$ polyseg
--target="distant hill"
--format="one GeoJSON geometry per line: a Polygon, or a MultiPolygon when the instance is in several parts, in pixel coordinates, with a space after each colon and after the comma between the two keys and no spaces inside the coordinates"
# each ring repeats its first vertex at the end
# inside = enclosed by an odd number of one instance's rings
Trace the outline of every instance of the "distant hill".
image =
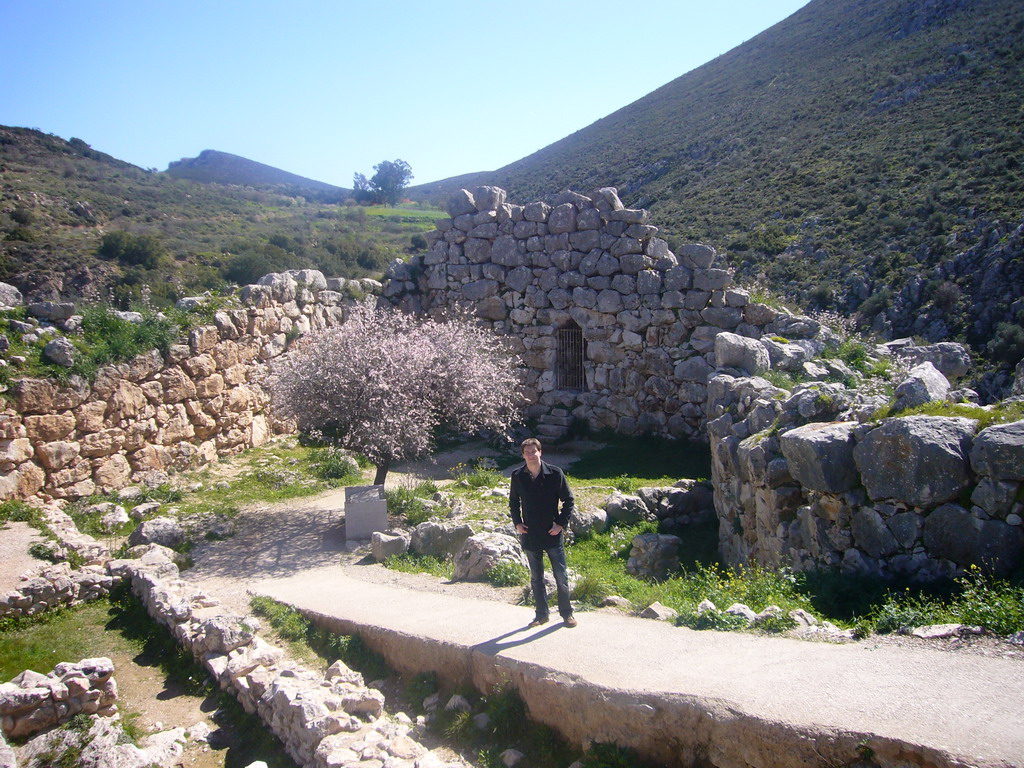
{"type": "Polygon", "coordinates": [[[516,203],[552,197],[561,190],[616,186],[627,205],[647,207],[670,240],[704,240],[723,250],[743,280],[759,282],[803,305],[860,314],[862,321],[892,335],[967,339],[979,350],[1015,335],[1019,342],[1001,346],[1006,363],[1024,354],[1024,233],[1024,111],[1024,3],[1019,0],[813,0],[800,11],[737,48],[552,145],[500,169],[413,188],[412,193],[440,199],[454,187],[488,183],[506,188],[516,203]]]}
{"type": "Polygon", "coordinates": [[[348,196],[350,190],[307,178],[261,163],[229,153],[206,149],[194,158],[185,158],[170,163],[166,173],[172,176],[202,182],[246,186],[278,186],[338,193],[340,197],[348,196]]]}
{"type": "MultiPolygon", "coordinates": [[[[431,228],[438,211],[398,209],[365,209],[354,204],[338,205],[339,188],[318,189],[286,183],[243,183],[239,175],[230,183],[210,183],[148,171],[92,149],[85,140],[63,138],[28,128],[0,126],[0,280],[16,285],[31,300],[111,297],[122,309],[147,297],[159,306],[166,306],[182,296],[251,281],[268,272],[310,267],[341,277],[380,277],[389,262],[414,250],[413,237],[431,228]]],[[[269,178],[302,179],[291,173],[269,178]]]]}

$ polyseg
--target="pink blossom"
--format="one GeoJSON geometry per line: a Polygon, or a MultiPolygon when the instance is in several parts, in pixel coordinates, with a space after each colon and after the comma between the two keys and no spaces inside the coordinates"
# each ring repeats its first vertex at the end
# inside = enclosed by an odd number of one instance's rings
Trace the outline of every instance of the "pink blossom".
{"type": "Polygon", "coordinates": [[[295,421],[300,432],[321,436],[342,447],[361,453],[378,467],[376,483],[382,483],[392,461],[426,455],[432,451],[434,436],[440,428],[468,431],[491,429],[503,433],[511,427],[521,401],[515,359],[501,338],[466,317],[421,318],[388,309],[359,306],[353,309],[347,322],[338,328],[311,333],[297,341],[289,352],[274,363],[269,383],[274,410],[281,416],[295,421]]]}

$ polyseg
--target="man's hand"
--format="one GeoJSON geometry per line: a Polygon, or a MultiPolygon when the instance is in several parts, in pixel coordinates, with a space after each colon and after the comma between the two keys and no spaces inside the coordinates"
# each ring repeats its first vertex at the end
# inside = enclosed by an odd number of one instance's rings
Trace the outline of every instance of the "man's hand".
{"type": "Polygon", "coordinates": [[[517,533],[525,535],[528,531],[528,527],[521,523],[516,525],[516,529],[517,533]]]}
{"type": "Polygon", "coordinates": [[[548,533],[553,536],[557,535],[563,531],[563,527],[556,523],[554,523],[548,533]]]}

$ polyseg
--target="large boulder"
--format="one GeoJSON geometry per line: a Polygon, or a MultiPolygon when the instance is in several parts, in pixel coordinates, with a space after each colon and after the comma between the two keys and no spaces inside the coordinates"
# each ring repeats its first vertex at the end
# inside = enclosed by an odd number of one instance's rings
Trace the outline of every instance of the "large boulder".
{"type": "Polygon", "coordinates": [[[497,533],[481,533],[469,537],[455,556],[453,580],[460,581],[475,581],[485,579],[488,572],[501,562],[510,562],[529,567],[520,544],[514,537],[497,533]]]}
{"type": "Polygon", "coordinates": [[[930,362],[923,362],[910,370],[907,376],[895,389],[896,400],[893,408],[898,411],[922,405],[931,402],[945,400],[951,389],[949,382],[943,374],[930,362]]]}
{"type": "Polygon", "coordinates": [[[628,572],[640,578],[651,580],[662,580],[677,572],[680,566],[678,549],[682,542],[678,536],[653,533],[645,533],[634,537],[626,566],[628,572]]]}
{"type": "Polygon", "coordinates": [[[969,372],[971,365],[970,354],[966,347],[960,344],[952,342],[942,342],[937,344],[925,346],[906,346],[894,349],[894,354],[898,359],[906,361],[913,365],[917,365],[926,362],[930,363],[944,376],[948,379],[960,378],[969,372]]]}
{"type": "Polygon", "coordinates": [[[25,302],[20,291],[14,286],[0,281],[0,309],[7,309],[19,307],[25,302]]]}
{"type": "Polygon", "coordinates": [[[977,565],[1003,576],[1011,574],[1024,559],[1024,531],[1021,527],[994,520],[981,520],[967,510],[955,504],[945,504],[931,512],[924,521],[923,538],[924,544],[931,556],[950,560],[962,568],[972,565],[977,565]]]}
{"type": "Polygon", "coordinates": [[[404,554],[409,550],[410,536],[403,532],[388,532],[374,531],[371,538],[371,552],[376,562],[382,562],[393,556],[404,554]]]}
{"type": "Polygon", "coordinates": [[[911,416],[884,420],[881,425],[867,434],[854,448],[853,455],[864,486],[871,500],[892,499],[923,508],[934,507],[954,499],[970,484],[972,479],[968,457],[977,425],[977,421],[956,417],[911,416]]]}
{"type": "Polygon", "coordinates": [[[999,480],[1018,481],[1024,480],[1024,420],[1011,423],[993,426],[982,431],[975,437],[970,455],[972,466],[977,473],[999,480]]]}
{"type": "Polygon", "coordinates": [[[608,525],[608,512],[595,506],[588,505],[584,507],[577,507],[570,519],[569,526],[570,531],[575,539],[585,538],[593,534],[605,531],[608,525]]]}
{"type": "Polygon", "coordinates": [[[473,528],[468,524],[458,524],[433,521],[427,521],[416,526],[412,532],[409,547],[414,553],[443,559],[453,555],[460,550],[467,539],[473,535],[473,528]]]}
{"type": "Polygon", "coordinates": [[[184,543],[186,536],[183,528],[175,518],[165,516],[161,516],[141,523],[130,535],[128,541],[129,546],[135,546],[147,544],[158,544],[175,550],[184,543]]]}
{"type": "Polygon", "coordinates": [[[833,422],[829,423],[813,423],[785,432],[780,438],[780,448],[787,461],[790,474],[802,485],[813,490],[829,493],[842,493],[855,487],[858,481],[853,455],[854,447],[853,433],[858,424],[854,422],[833,422]]]}
{"type": "Polygon", "coordinates": [[[770,370],[770,359],[768,351],[760,341],[729,332],[723,332],[715,335],[714,348],[717,367],[725,367],[738,368],[754,375],[770,370]]]}
{"type": "Polygon", "coordinates": [[[605,510],[609,519],[620,523],[631,524],[644,520],[652,520],[656,519],[654,515],[648,508],[644,501],[640,496],[624,494],[616,490],[605,502],[605,510]]]}

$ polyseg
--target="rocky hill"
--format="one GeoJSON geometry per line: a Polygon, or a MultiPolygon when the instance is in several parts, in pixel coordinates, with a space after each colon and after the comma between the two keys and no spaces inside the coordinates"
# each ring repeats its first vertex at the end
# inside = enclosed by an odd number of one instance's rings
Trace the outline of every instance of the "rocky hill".
{"type": "Polygon", "coordinates": [[[166,173],[174,177],[209,183],[250,186],[280,186],[296,190],[308,190],[333,193],[336,201],[346,198],[351,191],[304,177],[261,163],[221,151],[206,149],[195,158],[185,158],[170,163],[166,173]]]}
{"type": "Polygon", "coordinates": [[[432,212],[401,209],[374,212],[355,206],[338,206],[340,188],[315,189],[294,184],[318,183],[265,166],[266,174],[256,174],[259,164],[222,153],[205,153],[207,170],[236,168],[230,183],[214,183],[145,170],[95,150],[81,138],[66,139],[32,129],[0,126],[0,280],[16,285],[30,300],[111,296],[124,310],[147,294],[159,307],[173,304],[181,296],[253,281],[266,272],[309,267],[348,277],[379,276],[388,262],[412,250],[410,238],[430,227],[432,212]]]}
{"type": "Polygon", "coordinates": [[[552,199],[565,187],[584,192],[603,186],[616,186],[625,204],[645,208],[673,244],[700,238],[724,250],[743,281],[756,281],[802,305],[860,314],[865,324],[895,336],[915,334],[932,341],[956,337],[1009,363],[1024,354],[1024,272],[1020,226],[1024,221],[1024,139],[1020,130],[1020,93],[1024,92],[1024,4],[1015,0],[814,0],[797,13],[737,48],[585,128],[502,169],[415,188],[420,195],[446,195],[452,188],[491,183],[507,189],[513,200],[552,199]]]}

